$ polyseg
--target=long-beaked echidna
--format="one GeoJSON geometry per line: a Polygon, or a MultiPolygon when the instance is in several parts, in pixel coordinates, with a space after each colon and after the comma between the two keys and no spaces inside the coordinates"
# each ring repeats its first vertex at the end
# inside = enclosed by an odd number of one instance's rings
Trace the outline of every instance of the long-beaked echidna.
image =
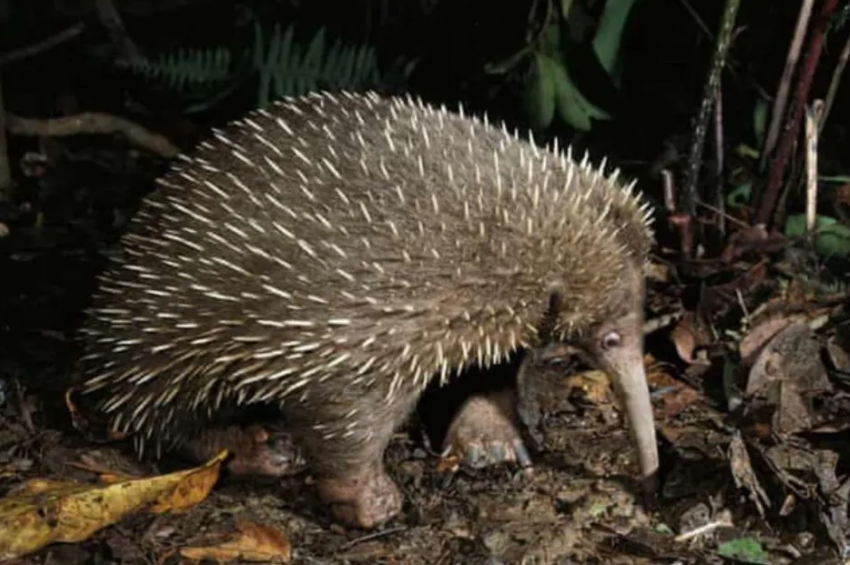
{"type": "Polygon", "coordinates": [[[382,456],[393,432],[409,415],[426,386],[476,366],[486,368],[518,353],[565,342],[575,345],[610,375],[625,404],[644,476],[654,475],[658,464],[654,424],[642,360],[643,271],[652,239],[649,209],[628,185],[554,148],[544,149],[481,120],[412,100],[367,94],[322,94],[286,99],[227,126],[178,162],[143,203],[123,239],[125,256],[107,268],[81,333],[86,352],[81,361],[84,391],[100,393],[100,405],[117,431],[135,433],[142,444],[172,446],[194,435],[218,411],[257,404],[277,406],[318,479],[319,492],[342,521],[368,527],[390,518],[400,511],[400,493],[383,468],[382,456]]]}

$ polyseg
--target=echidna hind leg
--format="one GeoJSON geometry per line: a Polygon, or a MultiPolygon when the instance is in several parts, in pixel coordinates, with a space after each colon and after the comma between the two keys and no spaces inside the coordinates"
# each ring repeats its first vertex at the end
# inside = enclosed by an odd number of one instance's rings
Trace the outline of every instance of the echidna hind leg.
{"type": "Polygon", "coordinates": [[[276,477],[297,473],[304,468],[304,460],[290,433],[271,431],[259,425],[242,426],[235,425],[224,427],[212,427],[205,429],[197,437],[181,445],[181,453],[199,462],[205,462],[226,448],[231,456],[225,465],[229,472],[239,475],[258,475],[276,477]]]}
{"type": "Polygon", "coordinates": [[[346,524],[362,528],[372,528],[395,517],[401,510],[402,496],[394,481],[388,476],[382,462],[378,461],[351,468],[345,472],[322,475],[317,482],[320,497],[330,506],[331,511],[336,518],[346,524]]]}
{"type": "Polygon", "coordinates": [[[474,395],[465,401],[453,419],[447,433],[443,448],[447,452],[458,455],[463,463],[475,468],[479,468],[504,462],[515,462],[524,467],[531,466],[531,459],[516,426],[517,418],[517,395],[515,389],[509,388],[496,391],[474,395]]]}
{"type": "Polygon", "coordinates": [[[305,446],[308,463],[316,473],[318,493],[337,519],[349,525],[364,528],[372,528],[394,517],[402,510],[402,496],[397,486],[387,473],[384,464],[384,453],[395,431],[409,416],[420,394],[417,390],[403,385],[389,397],[385,393],[360,391],[353,388],[345,392],[357,397],[356,403],[346,397],[310,407],[309,413],[312,423],[302,434],[300,444],[305,446]],[[356,406],[356,413],[352,413],[352,406],[356,406]]]}

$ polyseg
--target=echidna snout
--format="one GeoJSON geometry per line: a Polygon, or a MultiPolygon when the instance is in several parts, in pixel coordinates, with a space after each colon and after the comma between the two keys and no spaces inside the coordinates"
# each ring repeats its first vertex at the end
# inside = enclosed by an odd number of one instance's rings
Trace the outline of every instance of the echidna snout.
{"type": "Polygon", "coordinates": [[[653,413],[643,361],[643,321],[644,281],[640,267],[626,263],[622,271],[621,286],[608,298],[611,305],[608,317],[578,342],[580,350],[584,352],[585,359],[610,375],[614,389],[623,404],[637,449],[639,465],[644,486],[648,490],[654,490],[659,464],[653,413]]]}
{"type": "MultiPolygon", "coordinates": [[[[486,369],[553,339],[578,343],[611,374],[624,397],[646,474],[658,464],[649,396],[641,366],[639,319],[643,301],[640,271],[652,242],[648,204],[618,178],[554,148],[541,148],[489,123],[403,98],[383,98],[374,94],[324,93],[284,100],[226,127],[176,163],[142,204],[123,239],[126,255],[106,268],[81,333],[85,353],[80,364],[84,392],[96,394],[115,431],[135,434],[139,448],[178,446],[231,410],[277,407],[317,479],[318,490],[340,520],[369,528],[400,512],[400,493],[383,469],[383,453],[391,437],[431,382],[445,383],[475,367],[486,369]],[[562,298],[554,310],[550,303],[552,282],[562,298]]],[[[504,425],[504,439],[513,442],[512,425],[504,425]]]]}

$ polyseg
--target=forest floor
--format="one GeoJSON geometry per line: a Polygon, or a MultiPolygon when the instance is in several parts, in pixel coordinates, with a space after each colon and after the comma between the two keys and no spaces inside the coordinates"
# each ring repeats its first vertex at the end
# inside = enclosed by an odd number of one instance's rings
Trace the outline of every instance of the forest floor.
{"type": "MultiPolygon", "coordinates": [[[[654,498],[641,495],[635,486],[636,460],[632,442],[605,375],[548,366],[540,376],[542,450],[535,454],[531,473],[505,463],[479,471],[457,466],[432,451],[416,423],[399,432],[387,451],[387,468],[406,498],[402,515],[373,531],[342,528],[331,519],[317,499],[310,474],[259,480],[213,473],[214,488],[183,512],[150,513],[145,505],[129,509],[126,493],[114,499],[123,509],[86,507],[79,497],[102,492],[103,480],[137,480],[144,488],[153,488],[153,479],[192,466],[171,460],[137,462],[127,442],[93,443],[73,428],[58,385],[35,392],[7,379],[0,410],[0,490],[10,497],[29,479],[47,491],[14,507],[0,499],[0,513],[19,521],[16,534],[21,540],[38,533],[26,517],[40,516],[53,533],[88,522],[101,524],[72,544],[55,544],[8,563],[181,563],[195,551],[234,563],[247,562],[249,549],[263,560],[298,563],[536,563],[842,563],[835,555],[844,542],[848,486],[838,481],[838,454],[847,450],[847,395],[823,363],[840,365],[847,356],[840,344],[841,331],[821,335],[832,319],[846,320],[841,307],[795,301],[787,286],[762,315],[753,315],[745,333],[739,336],[740,361],[726,369],[744,377],[744,387],[728,386],[708,354],[711,342],[688,315],[671,316],[648,335],[646,365],[655,407],[662,459],[661,485],[654,498]],[[73,481],[82,489],[71,492],[43,487],[43,481],[73,481]],[[119,517],[108,526],[109,510],[119,517]]],[[[44,381],[67,370],[68,345],[56,335],[33,335],[6,341],[3,370],[39,367],[44,381]],[[55,357],[45,352],[48,343],[55,343],[55,357]]],[[[658,294],[656,282],[649,309],[670,310],[670,293],[658,294]]]]}

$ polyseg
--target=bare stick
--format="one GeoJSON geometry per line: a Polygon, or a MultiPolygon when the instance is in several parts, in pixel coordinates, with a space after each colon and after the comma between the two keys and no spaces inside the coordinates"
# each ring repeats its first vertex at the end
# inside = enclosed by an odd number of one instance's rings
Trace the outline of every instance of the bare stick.
{"type": "Polygon", "coordinates": [[[6,128],[12,133],[23,135],[48,137],[67,136],[85,134],[102,134],[121,133],[134,143],[164,157],[173,158],[179,153],[179,149],[165,137],[120,117],[98,113],[82,113],[77,115],[48,119],[37,119],[17,117],[11,114],[6,114],[6,128]]]}
{"type": "Polygon", "coordinates": [[[817,187],[817,157],[818,129],[824,105],[823,101],[815,100],[807,110],[805,126],[806,136],[806,184],[807,188],[806,195],[806,238],[814,246],[816,235],[817,187]]]}
{"type": "Polygon", "coordinates": [[[78,23],[38,43],[21,48],[4,54],[0,54],[0,67],[37,55],[71,39],[82,33],[85,27],[84,23],[78,23]]]}
{"type": "Polygon", "coordinates": [[[717,225],[721,238],[725,238],[726,229],[724,187],[724,160],[723,137],[723,100],[722,91],[719,78],[717,95],[715,99],[714,110],[714,142],[715,148],[716,168],[715,202],[719,212],[717,225]]]}
{"type": "Polygon", "coordinates": [[[736,18],[740,0],[727,0],[723,15],[722,24],[712,62],[712,67],[705,85],[698,119],[693,134],[688,161],[688,173],[684,187],[684,195],[679,204],[683,213],[692,215],[696,212],[697,192],[697,185],[704,144],[704,139],[721,75],[731,43],[733,29],[736,18]]]}
{"type": "Polygon", "coordinates": [[[825,100],[823,114],[818,123],[818,134],[820,134],[830,111],[840,84],[842,75],[847,63],[850,58],[850,37],[848,37],[841,54],[838,62],[832,76],[831,81],[825,100]]]}
{"type": "Polygon", "coordinates": [[[801,6],[791,44],[786,59],[785,65],[771,112],[770,125],[761,151],[760,166],[763,170],[768,160],[768,156],[772,153],[779,134],[779,129],[784,120],[784,114],[793,73],[796,66],[808,26],[814,0],[804,0],[801,6]]]}
{"type": "Polygon", "coordinates": [[[101,23],[108,29],[111,40],[121,54],[128,59],[137,59],[141,57],[141,51],[131,39],[127,32],[122,19],[112,0],[95,0],[95,6],[101,23]]]}

